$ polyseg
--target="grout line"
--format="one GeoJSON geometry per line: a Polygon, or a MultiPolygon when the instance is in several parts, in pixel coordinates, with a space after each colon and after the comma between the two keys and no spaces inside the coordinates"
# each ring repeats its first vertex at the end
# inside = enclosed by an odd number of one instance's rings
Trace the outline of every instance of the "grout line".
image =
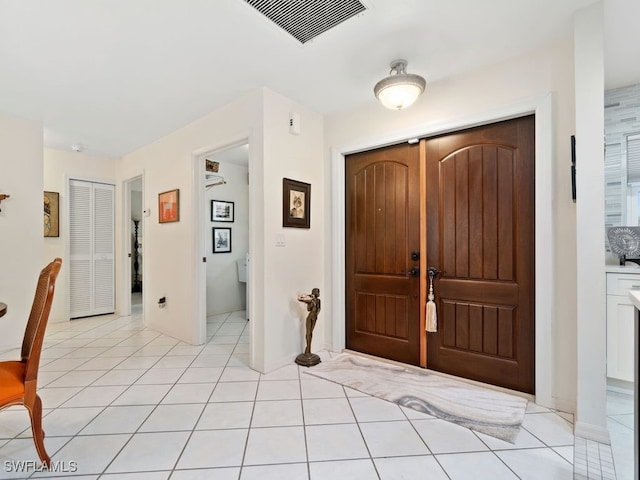
{"type": "MultiPolygon", "coordinates": [[[[222,371],[208,397],[197,420],[193,425],[191,432],[181,450],[171,471],[170,476],[171,477],[175,471],[188,445],[191,440],[204,413],[207,408],[215,390],[220,382],[220,379],[224,373],[225,366],[222,371]]],[[[189,367],[193,364],[198,357],[203,354],[204,346],[194,358],[190,364],[185,370],[181,376],[176,380],[176,384],[170,389],[160,402],[161,403],[184,375],[189,367]]],[[[225,324],[229,316],[218,326],[218,331],[221,326],[225,324]]],[[[210,340],[209,339],[205,345],[209,345],[210,340]]],[[[215,333],[214,333],[211,338],[215,337],[215,333]]],[[[227,359],[227,365],[229,360],[227,359]]],[[[247,432],[247,438],[248,436],[248,430],[247,432]]]]}
{"type": "MultiPolygon", "coordinates": [[[[351,402],[352,399],[347,395],[346,387],[342,384],[343,391],[355,420],[355,423],[361,436],[362,440],[364,444],[370,460],[372,464],[378,478],[380,480],[381,478],[376,464],[371,453],[368,443],[367,443],[361,428],[360,423],[355,413],[355,411],[351,402]]],[[[373,398],[369,395],[366,396],[373,398]]],[[[357,398],[363,398],[361,397],[354,397],[357,398]]]]}
{"type": "Polygon", "coordinates": [[[258,378],[257,384],[254,396],[252,409],[249,421],[249,425],[247,428],[247,432],[241,462],[239,473],[239,478],[241,478],[243,469],[244,469],[249,439],[251,431],[256,404],[262,376],[262,373],[258,378]]]}
{"type": "Polygon", "coordinates": [[[299,365],[295,364],[297,368],[297,373],[300,398],[301,411],[302,419],[303,433],[305,445],[305,449],[307,476],[308,479],[311,479],[311,475],[309,455],[309,444],[307,434],[307,423],[305,415],[304,400],[305,400],[302,387],[301,368],[299,365]]]}
{"type": "MultiPolygon", "coordinates": [[[[488,451],[492,453],[508,470],[512,472],[515,477],[520,478],[517,474],[505,461],[497,452],[502,450],[496,450],[492,449],[488,443],[484,441],[476,431],[472,430],[470,431],[487,447],[488,451]]],[[[507,449],[507,451],[520,450],[524,450],[524,448],[516,448],[512,449],[507,449]]],[[[437,458],[436,456],[436,460],[438,460],[437,458]]]]}

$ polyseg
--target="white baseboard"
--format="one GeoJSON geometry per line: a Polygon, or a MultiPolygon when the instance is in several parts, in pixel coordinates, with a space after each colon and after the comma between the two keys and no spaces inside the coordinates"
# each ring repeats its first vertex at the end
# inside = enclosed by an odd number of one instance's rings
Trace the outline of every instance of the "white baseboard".
{"type": "Polygon", "coordinates": [[[291,354],[274,361],[268,362],[270,363],[265,364],[265,371],[260,373],[267,374],[280,368],[290,364],[294,363],[296,358],[299,354],[291,354]]]}
{"type": "Polygon", "coordinates": [[[607,378],[607,390],[610,391],[632,396],[634,393],[634,383],[622,380],[607,378]]]}
{"type": "Polygon", "coordinates": [[[574,429],[574,436],[584,438],[588,440],[592,440],[601,443],[609,445],[611,444],[611,440],[609,431],[605,428],[594,425],[581,422],[576,422],[574,429]]]}
{"type": "Polygon", "coordinates": [[[563,399],[553,397],[552,401],[552,405],[547,407],[563,412],[570,413],[575,415],[576,407],[575,402],[568,401],[563,399]]]}

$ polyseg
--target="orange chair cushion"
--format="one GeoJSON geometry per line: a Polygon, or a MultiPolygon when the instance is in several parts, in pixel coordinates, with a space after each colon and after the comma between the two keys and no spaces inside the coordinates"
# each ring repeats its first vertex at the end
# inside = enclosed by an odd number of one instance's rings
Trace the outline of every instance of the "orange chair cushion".
{"type": "Polygon", "coordinates": [[[20,398],[24,395],[24,386],[25,364],[19,361],[5,361],[0,363],[0,406],[7,403],[20,398]]]}

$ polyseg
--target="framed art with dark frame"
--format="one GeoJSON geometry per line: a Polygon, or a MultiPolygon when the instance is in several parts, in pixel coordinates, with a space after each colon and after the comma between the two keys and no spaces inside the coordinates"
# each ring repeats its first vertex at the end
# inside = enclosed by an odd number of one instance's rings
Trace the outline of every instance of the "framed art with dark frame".
{"type": "Polygon", "coordinates": [[[306,228],[310,228],[310,193],[311,185],[307,183],[285,178],[283,178],[283,227],[306,228]]]}
{"type": "Polygon", "coordinates": [[[234,222],[234,202],[228,201],[215,200],[211,200],[211,221],[218,222],[234,222]]]}
{"type": "Polygon", "coordinates": [[[212,239],[213,243],[213,253],[230,253],[232,250],[232,243],[231,228],[223,228],[213,227],[212,230],[213,235],[212,239]]]}
{"type": "Polygon", "coordinates": [[[54,192],[44,191],[44,237],[59,237],[59,192],[54,192]]]}
{"type": "Polygon", "coordinates": [[[179,189],[175,189],[158,194],[158,207],[159,223],[179,222],[179,189]]]}

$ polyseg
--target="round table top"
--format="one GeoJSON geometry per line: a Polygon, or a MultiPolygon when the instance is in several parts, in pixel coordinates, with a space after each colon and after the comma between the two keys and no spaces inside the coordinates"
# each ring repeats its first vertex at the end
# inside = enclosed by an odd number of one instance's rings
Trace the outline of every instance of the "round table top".
{"type": "Polygon", "coordinates": [[[0,317],[4,316],[7,310],[7,305],[4,303],[0,302],[0,317]]]}

